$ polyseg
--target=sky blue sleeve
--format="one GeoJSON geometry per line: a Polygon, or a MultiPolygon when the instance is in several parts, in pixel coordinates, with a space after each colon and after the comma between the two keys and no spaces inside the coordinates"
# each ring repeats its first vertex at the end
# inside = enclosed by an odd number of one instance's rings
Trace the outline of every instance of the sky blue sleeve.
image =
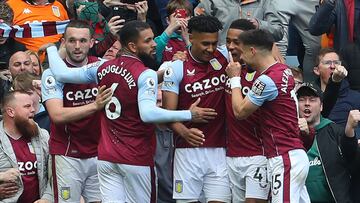
{"type": "Polygon", "coordinates": [[[271,78],[266,75],[261,75],[261,76],[257,78],[252,87],[248,95],[247,95],[250,101],[254,104],[258,106],[262,106],[262,104],[266,101],[271,101],[275,99],[278,95],[278,90],[274,82],[271,78]]]}
{"type": "Polygon", "coordinates": [[[50,69],[48,69],[43,72],[41,80],[41,91],[42,99],[44,102],[50,99],[63,99],[63,83],[56,81],[50,69]]]}
{"type": "Polygon", "coordinates": [[[49,62],[49,66],[54,75],[55,79],[56,79],[61,82],[66,83],[73,83],[77,84],[90,83],[97,83],[97,70],[99,66],[103,64],[106,60],[102,60],[77,68],[68,68],[66,64],[63,60],[59,55],[55,46],[52,46],[47,48],[48,58],[49,62]]]}
{"type": "Polygon", "coordinates": [[[217,49],[227,60],[228,62],[229,60],[229,53],[227,48],[225,44],[223,45],[221,45],[217,47],[217,49]]]}
{"type": "Polygon", "coordinates": [[[164,74],[164,78],[162,88],[162,90],[167,91],[173,92],[177,94],[179,94],[179,87],[183,77],[183,62],[179,60],[176,60],[178,61],[164,63],[163,65],[166,66],[164,74]]]}
{"type": "Polygon", "coordinates": [[[155,71],[149,69],[145,71],[139,76],[138,81],[138,104],[140,116],[143,122],[160,123],[166,122],[181,121],[187,121],[191,120],[191,111],[187,110],[176,111],[163,109],[156,106],[156,101],[158,88],[158,84],[157,75],[155,71]]]}

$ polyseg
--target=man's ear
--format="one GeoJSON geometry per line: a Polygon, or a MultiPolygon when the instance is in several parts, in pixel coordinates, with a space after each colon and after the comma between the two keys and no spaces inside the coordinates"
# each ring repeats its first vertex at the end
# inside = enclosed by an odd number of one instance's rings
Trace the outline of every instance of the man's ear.
{"type": "Polygon", "coordinates": [[[189,34],[189,40],[192,45],[193,42],[193,36],[190,32],[189,34]]]}
{"type": "Polygon", "coordinates": [[[96,39],[92,38],[90,40],[90,48],[92,48],[95,42],[95,40],[96,39]]]}
{"type": "Polygon", "coordinates": [[[250,47],[250,52],[251,50],[252,55],[255,55],[257,52],[255,48],[254,47],[250,47]]]}
{"type": "Polygon", "coordinates": [[[313,69],[314,74],[318,76],[320,76],[320,73],[318,65],[317,67],[316,65],[313,69]]]}
{"type": "Polygon", "coordinates": [[[128,44],[128,48],[130,52],[135,53],[137,53],[138,52],[136,44],[133,42],[129,42],[128,44]]]}
{"type": "Polygon", "coordinates": [[[6,113],[9,117],[14,118],[15,114],[15,110],[11,107],[5,107],[6,109],[6,113]]]}

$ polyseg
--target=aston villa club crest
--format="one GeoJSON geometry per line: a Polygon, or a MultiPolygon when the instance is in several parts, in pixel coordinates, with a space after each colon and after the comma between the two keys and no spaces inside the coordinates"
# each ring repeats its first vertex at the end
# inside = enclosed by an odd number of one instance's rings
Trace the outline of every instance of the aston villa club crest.
{"type": "Polygon", "coordinates": [[[257,72],[248,73],[250,72],[246,73],[245,79],[248,81],[253,81],[254,77],[256,73],[257,72]]]}
{"type": "Polygon", "coordinates": [[[215,58],[213,59],[212,60],[211,58],[210,63],[214,70],[219,70],[223,67],[222,66],[219,61],[215,58]]]}
{"type": "Polygon", "coordinates": [[[183,181],[181,180],[175,180],[175,189],[176,193],[182,193],[183,191],[183,181]]]}
{"type": "Polygon", "coordinates": [[[61,198],[64,200],[66,200],[70,199],[70,187],[61,187],[61,192],[60,190],[61,194],[61,198]]]}
{"type": "Polygon", "coordinates": [[[53,14],[57,17],[60,17],[60,10],[58,6],[52,6],[52,10],[53,14]]]}

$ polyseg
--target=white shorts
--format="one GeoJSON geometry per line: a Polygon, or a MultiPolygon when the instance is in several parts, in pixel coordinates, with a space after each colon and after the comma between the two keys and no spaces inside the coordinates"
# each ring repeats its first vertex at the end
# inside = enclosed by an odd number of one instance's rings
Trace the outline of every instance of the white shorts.
{"type": "Polygon", "coordinates": [[[100,188],[102,199],[102,203],[146,203],[156,203],[156,176],[155,172],[154,167],[146,166],[141,166],[122,164],[113,163],[105,161],[99,160],[98,167],[99,174],[100,188]]]}
{"type": "Polygon", "coordinates": [[[52,179],[54,194],[54,198],[59,200],[57,202],[76,203],[80,202],[81,195],[85,200],[87,202],[91,202],[100,201],[100,193],[98,176],[97,169],[97,164],[98,162],[97,157],[82,159],[70,157],[59,155],[52,155],[51,163],[52,167],[52,179]]]}
{"type": "Polygon", "coordinates": [[[268,163],[267,167],[269,180],[271,180],[271,187],[272,203],[296,203],[300,202],[306,203],[310,203],[310,199],[307,192],[305,184],[309,168],[309,161],[307,155],[305,151],[301,149],[295,149],[297,150],[292,150],[285,154],[284,155],[271,158],[268,159],[268,163]]]}
{"type": "Polygon", "coordinates": [[[231,184],[230,186],[232,194],[232,202],[236,202],[238,203],[245,202],[246,198],[252,198],[256,199],[267,200],[269,195],[270,185],[267,176],[267,168],[266,170],[267,162],[267,158],[264,156],[252,156],[250,157],[227,157],[227,163],[229,176],[231,184]]]}
{"type": "Polygon", "coordinates": [[[229,179],[227,170],[225,150],[224,148],[177,148],[175,151],[174,163],[173,198],[179,200],[178,202],[196,202],[200,200],[202,194],[203,194],[206,202],[211,201],[231,202],[231,196],[229,179]]]}

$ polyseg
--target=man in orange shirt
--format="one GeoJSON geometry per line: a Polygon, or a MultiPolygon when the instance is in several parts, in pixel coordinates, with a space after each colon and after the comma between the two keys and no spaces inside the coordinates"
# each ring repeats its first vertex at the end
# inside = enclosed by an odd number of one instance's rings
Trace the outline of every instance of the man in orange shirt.
{"type": "MultiPolygon", "coordinates": [[[[7,2],[14,12],[14,16],[13,25],[20,25],[37,22],[60,21],[69,20],[67,12],[61,3],[55,0],[8,0],[7,2]]],[[[62,35],[59,34],[43,37],[23,38],[16,37],[15,40],[25,45],[27,49],[37,51],[39,47],[46,43],[53,43],[58,42],[62,35]]],[[[43,30],[46,31],[52,32],[51,30],[47,30],[43,30]]]]}

